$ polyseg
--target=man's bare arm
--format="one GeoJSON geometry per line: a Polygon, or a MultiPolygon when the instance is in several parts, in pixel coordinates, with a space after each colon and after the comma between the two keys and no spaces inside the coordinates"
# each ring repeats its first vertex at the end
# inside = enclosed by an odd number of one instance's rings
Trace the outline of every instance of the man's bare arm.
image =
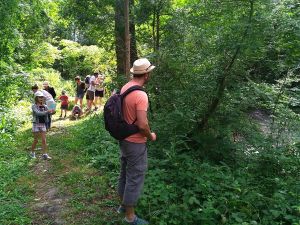
{"type": "Polygon", "coordinates": [[[150,127],[149,127],[147,115],[147,111],[139,110],[137,112],[137,121],[135,123],[139,128],[141,133],[150,140],[153,141],[157,140],[156,139],[156,135],[155,133],[151,133],[150,127]]]}

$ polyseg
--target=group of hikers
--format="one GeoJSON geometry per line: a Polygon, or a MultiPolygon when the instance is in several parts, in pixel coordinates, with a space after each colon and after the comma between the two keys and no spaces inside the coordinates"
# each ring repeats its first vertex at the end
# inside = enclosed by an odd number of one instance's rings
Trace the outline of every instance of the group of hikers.
{"type": "MultiPolygon", "coordinates": [[[[143,89],[144,85],[149,81],[151,72],[155,67],[145,57],[135,60],[130,71],[132,75],[132,79],[121,88],[120,93],[114,93],[111,98],[115,95],[121,96],[122,106],[122,113],[125,123],[137,127],[136,131],[123,139],[119,139],[121,168],[118,183],[118,192],[120,199],[120,205],[117,210],[118,213],[126,215],[124,219],[127,224],[135,225],[144,224],[150,224],[145,220],[140,218],[136,215],[134,210],[143,187],[147,165],[147,148],[146,144],[147,140],[156,141],[156,134],[151,131],[148,122],[147,110],[149,105],[147,93],[143,89]]],[[[32,130],[34,137],[30,153],[31,157],[35,158],[35,150],[39,137],[41,137],[42,143],[42,158],[46,160],[52,159],[47,153],[46,132],[51,126],[51,115],[55,112],[54,101],[56,95],[54,89],[50,87],[48,82],[43,82],[44,90],[38,90],[38,86],[34,85],[32,88],[35,98],[35,102],[32,106],[33,120],[32,130]]],[[[75,76],[76,87],[75,105],[82,109],[82,102],[85,92],[87,101],[87,111],[91,110],[93,105],[97,111],[97,106],[94,100],[101,99],[104,95],[104,76],[98,73],[94,73],[89,79],[88,86],[86,86],[86,82],[82,81],[79,76],[75,76]],[[79,100],[79,105],[76,104],[79,100]]],[[[63,91],[59,98],[61,101],[61,116],[66,107],[68,99],[63,91]]]]}
{"type": "Polygon", "coordinates": [[[92,105],[94,105],[96,111],[98,109],[97,104],[101,105],[102,103],[102,99],[104,96],[104,84],[105,76],[99,72],[95,72],[92,76],[88,75],[87,77],[86,75],[85,82],[81,80],[80,76],[76,76],[75,79],[76,85],[76,89],[75,104],[76,106],[79,100],[79,106],[81,110],[83,108],[82,107],[84,95],[86,93],[87,106],[87,110],[85,111],[89,111],[92,109],[92,105]]]}
{"type": "MultiPolygon", "coordinates": [[[[38,137],[41,137],[42,145],[43,158],[48,160],[52,158],[47,154],[46,137],[46,133],[51,127],[52,116],[56,110],[56,100],[61,102],[60,109],[61,109],[59,118],[62,118],[64,113],[64,118],[68,117],[67,116],[67,111],[69,107],[69,98],[66,94],[66,91],[62,91],[60,96],[56,99],[56,93],[54,88],[50,86],[48,81],[43,81],[43,89],[39,90],[38,84],[32,85],[32,90],[34,94],[34,104],[32,105],[33,121],[33,126],[32,130],[34,135],[34,139],[31,150],[30,154],[32,158],[36,158],[35,151],[36,145],[38,141],[38,137]]],[[[101,74],[99,77],[99,72],[95,72],[92,76],[88,75],[85,79],[85,81],[81,81],[80,76],[75,76],[76,88],[75,104],[73,108],[71,116],[75,118],[80,117],[83,113],[82,106],[83,108],[83,99],[86,92],[87,106],[86,112],[91,111],[91,106],[94,105],[96,110],[98,109],[97,104],[102,104],[102,97],[104,97],[104,81],[105,77],[101,74]],[[77,103],[79,100],[79,106],[77,103]]]]}

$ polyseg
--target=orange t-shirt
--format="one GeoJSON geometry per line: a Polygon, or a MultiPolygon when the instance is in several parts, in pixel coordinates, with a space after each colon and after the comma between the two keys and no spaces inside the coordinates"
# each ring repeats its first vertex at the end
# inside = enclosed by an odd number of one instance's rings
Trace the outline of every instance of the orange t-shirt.
{"type": "MultiPolygon", "coordinates": [[[[123,102],[123,114],[124,118],[127,123],[132,124],[136,119],[137,115],[137,111],[140,110],[147,111],[148,107],[148,98],[147,94],[143,91],[136,90],[128,94],[125,98],[123,102]]],[[[145,136],[140,133],[136,133],[126,138],[125,140],[130,142],[137,143],[144,143],[148,140],[145,136]]],[[[128,83],[123,86],[121,90],[121,94],[123,93],[129,88],[135,85],[140,85],[134,81],[129,81],[128,83]]]]}

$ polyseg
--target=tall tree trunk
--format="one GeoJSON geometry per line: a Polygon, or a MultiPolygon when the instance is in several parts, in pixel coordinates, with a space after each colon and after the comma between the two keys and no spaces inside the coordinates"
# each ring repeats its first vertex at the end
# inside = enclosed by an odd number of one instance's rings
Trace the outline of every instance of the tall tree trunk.
{"type": "Polygon", "coordinates": [[[125,60],[125,56],[124,51],[125,47],[124,42],[124,4],[122,0],[116,0],[115,5],[115,46],[116,50],[117,66],[117,75],[124,75],[125,73],[125,63],[124,65],[125,60]]]}
{"type": "Polygon", "coordinates": [[[160,16],[161,10],[164,6],[164,2],[160,1],[158,3],[154,5],[153,12],[152,29],[152,30],[153,48],[154,52],[158,52],[160,47],[160,16]]]}
{"type": "Polygon", "coordinates": [[[153,47],[154,53],[156,50],[156,42],[155,44],[156,40],[156,31],[155,27],[156,23],[156,13],[157,15],[156,11],[156,7],[154,7],[153,9],[153,13],[152,28],[152,33],[153,47]]]}
{"type": "MultiPolygon", "coordinates": [[[[118,76],[125,76],[125,70],[126,72],[125,65],[126,60],[125,57],[125,25],[124,27],[125,22],[124,15],[124,1],[122,0],[116,0],[115,5],[115,47],[117,62],[117,72],[118,76]]],[[[131,36],[130,49],[131,63],[138,58],[137,53],[136,43],[135,32],[135,27],[134,20],[130,20],[130,30],[131,36]]],[[[132,4],[133,6],[134,1],[130,0],[130,9],[132,4]]],[[[130,17],[133,18],[133,16],[130,17]]]]}
{"type": "Polygon", "coordinates": [[[124,3],[124,15],[125,21],[124,19],[125,29],[125,73],[128,81],[130,79],[130,75],[129,71],[130,67],[130,41],[129,24],[129,0],[125,0],[124,3]]]}
{"type": "Polygon", "coordinates": [[[156,33],[155,48],[156,52],[159,51],[160,45],[160,13],[158,8],[156,19],[156,33]]]}
{"type": "Polygon", "coordinates": [[[130,18],[129,22],[130,38],[131,38],[130,45],[130,64],[132,65],[135,60],[138,59],[137,48],[136,44],[135,25],[134,17],[133,13],[131,9],[134,8],[134,0],[130,0],[130,18]]]}

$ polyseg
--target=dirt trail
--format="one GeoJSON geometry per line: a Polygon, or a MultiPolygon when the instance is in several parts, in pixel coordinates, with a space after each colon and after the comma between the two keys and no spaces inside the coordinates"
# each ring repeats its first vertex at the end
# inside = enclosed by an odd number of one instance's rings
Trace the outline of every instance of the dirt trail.
{"type": "MultiPolygon", "coordinates": [[[[29,205],[30,211],[33,212],[33,225],[42,225],[46,224],[57,225],[64,225],[68,223],[66,218],[69,211],[68,206],[68,201],[72,199],[72,196],[65,195],[64,192],[66,190],[59,190],[59,184],[60,172],[64,172],[65,173],[72,170],[72,168],[64,167],[64,171],[60,171],[55,170],[54,165],[54,160],[50,161],[46,161],[41,158],[41,152],[37,150],[37,156],[38,158],[32,170],[36,178],[37,178],[35,184],[34,188],[35,192],[34,202],[29,205]]],[[[65,119],[58,119],[54,120],[52,126],[51,131],[47,133],[47,137],[54,136],[58,138],[63,135],[67,134],[67,130],[66,125],[70,122],[69,117],[65,119]]],[[[253,119],[260,123],[261,128],[263,133],[269,133],[269,126],[270,120],[268,115],[264,111],[258,110],[254,110],[248,115],[253,119]]],[[[53,148],[53,152],[50,150],[50,155],[58,161],[66,166],[63,162],[65,158],[60,158],[57,156],[55,156],[55,152],[53,148]]],[[[72,124],[77,122],[73,121],[72,124]]]]}
{"type": "Polygon", "coordinates": [[[36,186],[35,201],[31,206],[31,208],[36,214],[36,218],[33,224],[43,224],[47,221],[51,221],[50,225],[51,224],[59,225],[66,224],[63,218],[63,213],[65,210],[66,204],[68,200],[68,197],[62,195],[59,191],[55,184],[55,178],[53,175],[49,175],[49,171],[51,166],[51,162],[47,161],[40,161],[34,168],[35,174],[39,177],[39,181],[36,186]]]}
{"type": "MultiPolygon", "coordinates": [[[[43,224],[60,225],[66,224],[66,221],[64,219],[64,214],[67,210],[68,196],[64,196],[58,188],[57,181],[57,176],[51,172],[53,166],[51,161],[46,161],[41,158],[41,153],[37,150],[37,162],[33,168],[33,172],[37,178],[37,181],[34,188],[35,190],[35,196],[34,201],[29,207],[34,214],[32,224],[37,225],[43,224]]],[[[58,120],[53,122],[51,131],[49,131],[48,135],[54,135],[59,133],[64,132],[64,120],[58,120]]]]}
{"type": "MultiPolygon", "coordinates": [[[[84,115],[83,119],[73,120],[69,118],[63,119],[58,119],[56,114],[51,129],[47,134],[47,141],[49,145],[49,154],[53,159],[47,162],[41,158],[42,153],[38,150],[36,153],[37,159],[33,161],[32,173],[35,175],[32,177],[31,182],[34,192],[34,200],[27,206],[33,225],[45,225],[49,224],[54,225],[85,224],[89,225],[102,224],[122,224],[123,217],[115,213],[115,207],[118,203],[117,197],[111,186],[109,175],[100,172],[99,169],[87,163],[86,158],[82,154],[80,147],[81,141],[74,134],[77,130],[77,125],[83,123],[85,119],[93,119],[93,116],[101,112],[101,110],[84,115]]],[[[82,128],[81,124],[78,129],[82,128]]]]}

